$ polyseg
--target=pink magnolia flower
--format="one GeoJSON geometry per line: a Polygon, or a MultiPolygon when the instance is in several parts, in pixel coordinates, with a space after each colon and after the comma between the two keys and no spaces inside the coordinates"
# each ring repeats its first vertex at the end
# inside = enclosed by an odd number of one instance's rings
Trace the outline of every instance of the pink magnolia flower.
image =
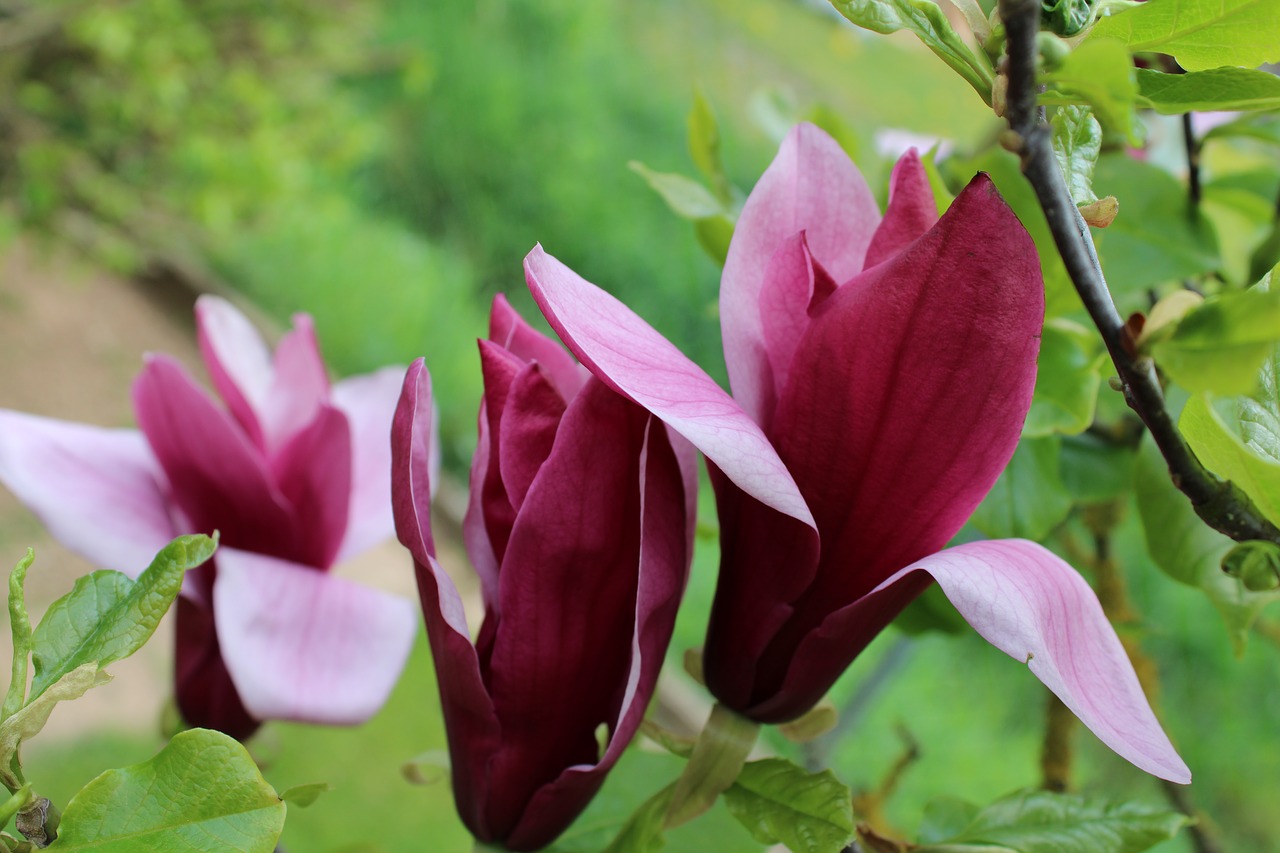
{"type": "Polygon", "coordinates": [[[814,126],[802,125],[791,132],[744,206],[724,268],[719,308],[733,398],[623,305],[536,247],[525,261],[529,286],[557,333],[601,381],[650,410],[706,454],[721,521],[722,564],[703,662],[708,686],[723,704],[759,722],[783,722],[808,712],[856,655],[934,579],[980,635],[1028,667],[1110,747],[1145,771],[1183,783],[1191,777],[1148,707],[1129,661],[1090,588],[1070,566],[1037,544],[1021,540],[979,542],[942,550],[994,483],[1013,452],[1031,400],[1043,310],[1043,288],[1034,244],[984,174],[975,178],[940,220],[919,159],[908,153],[892,172],[890,202],[883,219],[861,176],[835,142],[814,126]]]}
{"type": "Polygon", "coordinates": [[[412,552],[439,685],[450,748],[455,801],[464,822],[478,839],[514,850],[538,850],[551,843],[587,805],[637,729],[652,696],[691,561],[696,467],[693,449],[646,410],[589,375],[559,345],[530,328],[500,296],[492,307],[489,340],[479,341],[485,389],[479,417],[479,440],[471,472],[471,498],[464,529],[467,550],[480,578],[486,615],[473,644],[457,590],[436,560],[429,515],[430,377],[420,360],[409,369],[393,428],[393,496],[399,540],[412,552]]]}
{"type": "Polygon", "coordinates": [[[136,575],[177,534],[220,531],[220,546],[214,559],[188,574],[177,606],[176,699],[186,722],[246,738],[267,718],[347,725],[362,722],[380,708],[401,671],[417,628],[412,603],[329,574],[330,566],[391,536],[389,429],[402,372],[395,367],[330,385],[309,317],[299,314],[273,355],[242,314],[221,299],[204,295],[196,303],[200,349],[214,385],[226,406],[214,401],[175,360],[150,354],[132,390],[140,431],[98,428],[0,409],[0,480],[38,515],[57,539],[98,565],[136,575]]]}

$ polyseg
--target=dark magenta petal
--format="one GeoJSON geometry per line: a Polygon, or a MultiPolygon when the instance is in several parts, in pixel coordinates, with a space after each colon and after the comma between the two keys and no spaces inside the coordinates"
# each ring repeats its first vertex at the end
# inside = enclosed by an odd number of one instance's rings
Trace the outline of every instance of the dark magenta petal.
{"type": "Polygon", "coordinates": [[[274,485],[259,452],[234,420],[199,388],[176,361],[162,355],[150,356],[132,391],[139,424],[169,481],[173,499],[198,532],[221,531],[222,541],[229,546],[293,560],[299,552],[302,532],[287,500],[274,485]]]}
{"type": "Polygon", "coordinates": [[[420,599],[434,661],[450,749],[455,803],[465,824],[480,838],[484,829],[490,759],[501,743],[501,735],[494,709],[481,676],[477,654],[471,642],[462,602],[452,581],[436,561],[430,518],[432,421],[431,382],[421,358],[410,366],[392,424],[392,501],[397,534],[414,559],[420,599]]]}
{"type": "Polygon", "coordinates": [[[805,123],[793,128],[782,143],[775,158],[751,192],[737,222],[724,266],[719,302],[726,363],[735,400],[759,422],[768,396],[768,359],[762,324],[762,293],[770,261],[784,240],[799,232],[806,232],[809,249],[837,282],[847,281],[864,267],[864,257],[880,218],[878,206],[864,179],[837,142],[816,126],[805,123]]]}
{"type": "Polygon", "coordinates": [[[536,361],[541,365],[551,383],[566,402],[574,397],[586,380],[589,374],[565,349],[561,344],[535,330],[511,306],[504,295],[498,294],[494,299],[490,317],[489,340],[504,348],[523,362],[536,361]]]}
{"type": "MultiPolygon", "coordinates": [[[[813,581],[798,597],[781,599],[794,610],[759,660],[749,703],[734,696],[737,710],[765,707],[780,689],[801,641],[835,610],[853,602],[903,566],[937,551],[951,538],[992,485],[1012,453],[1030,402],[1043,312],[1043,289],[1033,244],[987,178],[980,176],[963,192],[937,226],[903,252],[843,285],[819,310],[798,348],[770,435],[816,519],[823,549],[813,581]]],[[[735,558],[723,565],[711,631],[727,626],[748,632],[755,586],[770,570],[777,527],[748,517],[748,523],[722,522],[723,548],[735,558]]],[[[821,696],[847,662],[813,676],[799,693],[821,696]]],[[[714,657],[708,661],[709,684],[718,680],[714,657]]],[[[709,650],[730,642],[712,636],[709,650]]],[[[786,706],[802,713],[805,699],[786,706]]]]}
{"type": "Polygon", "coordinates": [[[896,163],[891,175],[889,201],[884,218],[877,229],[867,252],[865,264],[868,268],[892,257],[928,231],[938,220],[937,205],[923,165],[915,149],[909,149],[896,163]]]}
{"type": "Polygon", "coordinates": [[[537,850],[549,843],[581,812],[635,734],[650,702],[672,633],[677,610],[687,578],[692,550],[677,509],[686,498],[691,470],[669,439],[668,428],[655,418],[649,419],[640,460],[643,464],[641,483],[641,538],[631,659],[616,723],[610,719],[610,739],[601,760],[593,766],[567,768],[556,781],[538,790],[506,843],[514,850],[537,850]]]}
{"type": "Polygon", "coordinates": [[[334,406],[323,404],[309,425],[293,434],[271,461],[278,487],[291,506],[295,517],[307,520],[306,531],[291,562],[323,568],[329,567],[337,556],[346,533],[352,492],[352,463],[351,432],[346,415],[334,406]]]}
{"type": "MultiPolygon", "coordinates": [[[[512,384],[526,365],[519,358],[492,342],[480,339],[479,346],[484,384],[484,395],[480,416],[485,422],[485,434],[487,445],[484,477],[480,480],[479,501],[472,499],[465,522],[469,525],[481,524],[490,549],[497,563],[501,564],[516,512],[510,501],[501,473],[500,454],[502,418],[512,384]]],[[[475,476],[475,460],[473,460],[473,480],[475,476]]]]}
{"type": "MultiPolygon", "coordinates": [[[[176,608],[175,653],[175,701],[184,720],[189,726],[214,729],[243,742],[262,725],[245,709],[221,655],[212,610],[184,595],[179,597],[176,608]]],[[[211,600],[211,587],[214,565],[207,565],[195,571],[206,577],[196,581],[202,585],[205,601],[211,600]]]]}
{"type": "Polygon", "coordinates": [[[530,486],[551,451],[561,419],[566,407],[564,400],[548,380],[539,363],[530,363],[512,381],[501,419],[501,442],[498,449],[501,475],[511,505],[518,513],[530,486]]]}
{"type": "MultiPolygon", "coordinates": [[[[593,378],[583,387],[564,415],[554,448],[528,493],[514,528],[499,579],[501,608],[487,679],[502,726],[503,744],[492,765],[488,826],[493,835],[526,849],[548,842],[568,821],[551,829],[552,815],[534,819],[535,826],[512,837],[534,794],[574,765],[596,766],[600,759],[595,732],[600,724],[608,724],[624,742],[629,735],[619,723],[629,705],[646,706],[653,679],[629,687],[636,638],[642,523],[646,510],[652,513],[642,533],[656,537],[653,569],[662,579],[647,579],[643,592],[647,608],[659,603],[671,617],[687,566],[683,473],[669,445],[643,452],[656,423],[647,412],[593,378]],[[644,495],[657,489],[664,498],[645,506],[644,495]],[[652,457],[656,467],[645,468],[646,456],[652,457]]],[[[641,653],[662,656],[674,622],[648,626],[641,653]]],[[[573,814],[585,805],[585,799],[574,804],[573,814]]]]}
{"type": "Polygon", "coordinates": [[[306,427],[315,417],[320,407],[329,399],[330,385],[311,318],[303,313],[293,316],[294,327],[281,338],[274,354],[272,376],[262,416],[268,453],[273,455],[297,432],[306,427]]]}

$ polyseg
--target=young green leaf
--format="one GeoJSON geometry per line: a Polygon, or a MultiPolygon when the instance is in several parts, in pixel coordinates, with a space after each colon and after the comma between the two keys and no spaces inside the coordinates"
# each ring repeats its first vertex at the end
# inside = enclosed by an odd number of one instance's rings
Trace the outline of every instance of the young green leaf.
{"type": "Polygon", "coordinates": [[[885,35],[905,28],[915,33],[924,44],[964,79],[990,104],[993,81],[993,75],[989,60],[975,53],[954,30],[942,9],[932,0],[831,0],[833,6],[846,18],[857,26],[885,35]]]}
{"type": "Polygon", "coordinates": [[[1069,105],[1055,109],[1051,121],[1053,149],[1066,180],[1073,200],[1077,205],[1093,202],[1098,198],[1092,189],[1093,174],[1102,145],[1102,129],[1089,107],[1080,105],[1069,105]]]}
{"type": "MultiPolygon", "coordinates": [[[[1275,421],[1277,409],[1266,406],[1264,399],[1248,398],[1221,401],[1219,406],[1212,405],[1207,395],[1195,395],[1188,402],[1179,421],[1179,426],[1193,450],[1206,467],[1222,478],[1229,480],[1249,496],[1262,514],[1275,524],[1280,524],[1280,450],[1275,435],[1267,433],[1266,420],[1275,421]],[[1257,439],[1251,440],[1245,437],[1252,426],[1257,439]]],[[[1280,357],[1272,355],[1271,364],[1276,364],[1280,357]]]]}
{"type": "Polygon", "coordinates": [[[1041,540],[1066,518],[1072,507],[1072,502],[1063,485],[1060,472],[1060,443],[1056,437],[1024,438],[1018,445],[1012,458],[987,496],[974,512],[970,520],[973,525],[990,538],[1021,538],[1041,540]]]}
{"type": "Polygon", "coordinates": [[[283,827],[286,805],[261,775],[245,748],[225,735],[210,730],[196,729],[178,734],[160,753],[143,763],[102,773],[74,796],[62,815],[58,838],[48,849],[54,853],[91,850],[97,853],[136,853],[141,850],[154,851],[183,850],[192,853],[221,853],[230,849],[247,853],[272,853],[283,827]]]}
{"type": "Polygon", "coordinates": [[[938,842],[959,834],[974,821],[982,808],[977,805],[954,796],[941,796],[933,799],[926,804],[918,834],[919,841],[923,844],[938,842]]]}
{"type": "Polygon", "coordinates": [[[1135,146],[1142,142],[1134,110],[1138,89],[1131,58],[1124,46],[1118,42],[1103,39],[1087,41],[1071,52],[1057,68],[1043,77],[1048,89],[1041,97],[1042,103],[1063,105],[1089,103],[1101,125],[1123,135],[1135,146]]]}
{"type": "Polygon", "coordinates": [[[1089,34],[1088,39],[1118,39],[1132,52],[1155,51],[1173,55],[1187,71],[1199,71],[1226,65],[1252,67],[1280,59],[1280,39],[1276,39],[1276,21],[1280,19],[1280,0],[1159,0],[1126,10],[1099,22],[1089,34]]]}
{"type": "Polygon", "coordinates": [[[655,192],[661,196],[673,212],[684,218],[695,220],[724,213],[724,205],[704,185],[677,173],[668,173],[658,172],[637,161],[631,161],[628,165],[631,170],[641,176],[655,192]]]}
{"type": "Polygon", "coordinates": [[[22,781],[13,770],[17,765],[16,758],[22,742],[33,737],[43,729],[53,708],[58,702],[78,698],[92,688],[109,682],[112,678],[99,668],[97,662],[89,662],[65,674],[61,678],[0,724],[0,777],[9,788],[16,788],[22,781]]]}
{"type": "Polygon", "coordinates": [[[1097,352],[1095,338],[1075,324],[1060,320],[1050,320],[1043,329],[1036,382],[1031,408],[1023,428],[1023,437],[1040,437],[1056,434],[1077,434],[1086,429],[1093,421],[1100,381],[1100,371],[1104,356],[1097,352]]]}
{"type": "Polygon", "coordinates": [[[322,794],[332,791],[333,787],[329,783],[321,782],[319,783],[310,783],[291,787],[279,794],[279,798],[284,801],[300,808],[305,808],[313,804],[322,794]]]}
{"type": "Polygon", "coordinates": [[[733,190],[725,173],[720,153],[720,136],[715,116],[706,100],[699,91],[695,91],[693,105],[688,117],[688,144],[690,155],[698,169],[711,184],[712,191],[722,204],[726,206],[732,204],[733,190]]]}
{"type": "Polygon", "coordinates": [[[214,540],[201,534],[178,537],[158,553],[150,566],[134,581],[116,571],[98,571],[77,580],[71,592],[52,604],[32,636],[32,656],[34,667],[30,696],[36,697],[65,674],[89,662],[96,662],[102,667],[133,654],[149,639],[181,588],[184,572],[209,560],[216,546],[214,540]]]}
{"type": "Polygon", "coordinates": [[[949,853],[1015,850],[1021,853],[1138,853],[1172,837],[1190,821],[1188,817],[1168,809],[1130,802],[1114,803],[1097,798],[1043,791],[1025,791],[1008,796],[982,809],[973,820],[959,835],[940,843],[914,848],[919,853],[949,853]]]}
{"type": "Polygon", "coordinates": [[[764,844],[783,844],[796,853],[823,853],[842,849],[854,836],[851,792],[830,770],[812,774],[784,759],[769,758],[745,764],[735,784],[724,793],[725,803],[731,814],[749,830],[754,838],[764,844]]]}
{"type": "Polygon", "coordinates": [[[1230,539],[1205,525],[1197,516],[1189,501],[1172,483],[1164,459],[1150,438],[1146,438],[1140,448],[1134,470],[1134,484],[1137,503],[1145,534],[1148,553],[1158,568],[1174,580],[1201,589],[1222,615],[1237,655],[1243,654],[1250,627],[1261,610],[1268,604],[1280,598],[1280,594],[1249,591],[1240,580],[1226,575],[1221,568],[1222,560],[1235,544],[1230,539]]]}
{"type": "Polygon", "coordinates": [[[1222,67],[1208,70],[1178,74],[1170,74],[1148,69],[1137,69],[1140,102],[1144,105],[1166,115],[1197,111],[1225,111],[1272,110],[1280,108],[1280,77],[1261,70],[1231,67],[1222,67]]]}
{"type": "Polygon", "coordinates": [[[1184,316],[1167,336],[1151,345],[1151,351],[1160,367],[1179,384],[1193,392],[1213,392],[1221,394],[1243,394],[1253,391],[1259,380],[1259,372],[1280,339],[1280,287],[1273,291],[1254,288],[1247,291],[1226,293],[1210,299],[1184,316]]]}
{"type": "Polygon", "coordinates": [[[10,684],[0,710],[0,721],[6,719],[18,710],[25,702],[32,629],[25,606],[24,584],[27,573],[34,560],[34,551],[29,547],[26,554],[17,564],[9,577],[9,597],[8,604],[11,628],[13,655],[10,684]]]}

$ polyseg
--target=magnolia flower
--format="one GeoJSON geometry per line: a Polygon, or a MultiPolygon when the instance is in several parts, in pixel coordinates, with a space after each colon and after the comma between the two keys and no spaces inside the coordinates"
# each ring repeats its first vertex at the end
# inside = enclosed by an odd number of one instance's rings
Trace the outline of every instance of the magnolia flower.
{"type": "Polygon", "coordinates": [[[601,381],[652,411],[706,454],[721,521],[722,565],[704,658],[706,682],[721,703],[758,722],[783,722],[807,713],[860,651],[934,579],[980,635],[1028,667],[1110,747],[1145,771],[1182,783],[1191,778],[1148,706],[1127,657],[1090,588],[1067,564],[1037,544],[1021,540],[980,542],[942,550],[993,484],[1013,452],[1031,400],[1043,310],[1043,289],[1034,244],[985,175],[976,177],[940,219],[919,159],[907,154],[893,171],[889,206],[883,218],[857,169],[828,135],[806,124],[791,132],[743,208],[725,264],[719,307],[733,398],[629,309],[537,248],[526,259],[529,284],[539,305],[566,344],[601,381]]]}
{"type": "Polygon", "coordinates": [[[221,533],[216,558],[188,574],[177,606],[176,698],[188,724],[215,728],[243,740],[268,718],[346,725],[362,722],[383,705],[406,660],[417,627],[411,602],[330,575],[329,567],[384,540],[392,534],[388,432],[402,372],[395,367],[330,385],[309,317],[299,314],[273,356],[244,316],[222,299],[204,295],[195,304],[200,346],[212,382],[226,406],[213,400],[173,358],[149,354],[132,390],[139,430],[97,428],[0,409],[0,480],[42,519],[54,537],[98,565],[137,575],[163,545],[180,533],[221,533]]]}
{"type": "Polygon", "coordinates": [[[393,498],[399,539],[412,552],[444,710],[456,803],[463,821],[478,839],[514,850],[537,850],[551,843],[587,805],[639,726],[654,690],[691,561],[696,462],[692,449],[654,416],[587,373],[559,345],[530,328],[500,296],[493,305],[489,340],[479,341],[485,388],[479,419],[479,440],[471,472],[471,498],[464,529],[466,546],[481,583],[485,615],[473,645],[457,589],[436,560],[429,515],[430,376],[420,360],[409,369],[393,428],[393,498]]]}

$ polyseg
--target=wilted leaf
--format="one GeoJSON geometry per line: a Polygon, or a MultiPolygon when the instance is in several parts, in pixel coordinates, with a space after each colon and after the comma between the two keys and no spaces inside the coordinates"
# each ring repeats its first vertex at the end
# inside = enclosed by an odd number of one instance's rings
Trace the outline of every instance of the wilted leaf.
{"type": "Polygon", "coordinates": [[[0,775],[9,787],[18,787],[8,770],[14,763],[22,743],[38,734],[44,727],[55,705],[59,702],[78,698],[92,688],[109,682],[112,678],[95,664],[91,662],[63,675],[60,679],[0,724],[0,775]]]}
{"type": "Polygon", "coordinates": [[[9,577],[9,595],[8,604],[11,627],[13,658],[10,683],[0,710],[0,721],[4,720],[19,709],[25,702],[32,629],[26,609],[24,587],[26,575],[34,560],[34,550],[28,547],[27,553],[16,565],[9,577]]]}

